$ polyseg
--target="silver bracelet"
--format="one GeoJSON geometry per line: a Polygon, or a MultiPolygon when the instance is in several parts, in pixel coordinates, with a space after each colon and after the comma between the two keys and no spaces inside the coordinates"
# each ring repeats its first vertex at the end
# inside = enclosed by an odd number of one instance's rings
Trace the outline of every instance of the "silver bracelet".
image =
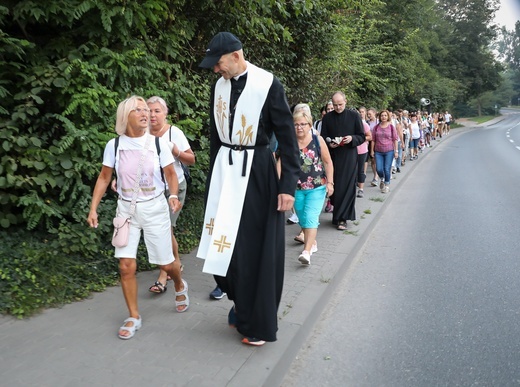
{"type": "Polygon", "coordinates": [[[168,200],[169,199],[173,198],[179,200],[178,196],[176,195],[169,195],[169,196],[168,200]]]}

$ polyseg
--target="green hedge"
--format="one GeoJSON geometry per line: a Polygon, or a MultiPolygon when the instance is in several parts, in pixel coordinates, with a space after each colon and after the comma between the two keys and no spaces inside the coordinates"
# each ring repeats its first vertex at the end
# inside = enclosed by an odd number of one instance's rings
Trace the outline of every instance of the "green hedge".
{"type": "MultiPolygon", "coordinates": [[[[21,229],[14,231],[0,231],[0,307],[0,313],[13,315],[20,318],[29,316],[41,309],[61,305],[86,298],[93,292],[103,291],[106,287],[117,284],[119,278],[118,269],[118,261],[113,256],[113,248],[110,243],[111,229],[110,222],[113,216],[115,205],[114,200],[109,199],[101,204],[99,211],[102,218],[98,229],[91,229],[84,223],[73,225],[63,224],[61,229],[50,234],[45,232],[31,232],[21,229]]],[[[178,221],[176,236],[181,254],[189,253],[198,245],[203,217],[203,200],[199,195],[188,199],[178,221]]],[[[145,246],[141,242],[138,254],[138,271],[152,270],[155,266],[148,263],[145,246]]]]}

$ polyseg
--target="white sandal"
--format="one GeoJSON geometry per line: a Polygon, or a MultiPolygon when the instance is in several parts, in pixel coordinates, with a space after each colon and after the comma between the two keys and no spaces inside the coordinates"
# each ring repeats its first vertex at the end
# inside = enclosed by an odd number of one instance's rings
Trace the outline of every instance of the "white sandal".
{"type": "Polygon", "coordinates": [[[142,326],[142,320],[140,315],[138,319],[131,317],[128,318],[124,320],[124,324],[119,329],[119,331],[125,331],[131,333],[127,336],[124,336],[118,333],[118,337],[121,339],[126,340],[130,339],[134,336],[136,331],[140,329],[142,326]],[[126,326],[124,325],[129,322],[133,322],[133,326],[126,326]]]}
{"type": "Polygon", "coordinates": [[[176,312],[181,313],[188,311],[189,306],[188,285],[186,281],[183,278],[182,281],[184,286],[183,290],[179,292],[175,291],[175,297],[180,296],[185,296],[185,299],[181,301],[178,301],[175,299],[176,312]],[[181,306],[187,306],[183,310],[179,310],[180,305],[181,306]]]}

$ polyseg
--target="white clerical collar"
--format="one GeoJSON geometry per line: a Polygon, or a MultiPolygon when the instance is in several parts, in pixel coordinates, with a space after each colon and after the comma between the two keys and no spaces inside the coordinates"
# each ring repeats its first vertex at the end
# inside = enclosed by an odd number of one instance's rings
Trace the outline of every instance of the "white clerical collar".
{"type": "Polygon", "coordinates": [[[236,81],[242,76],[246,74],[248,71],[247,67],[246,66],[246,70],[242,73],[232,78],[236,79],[234,80],[236,81]]]}

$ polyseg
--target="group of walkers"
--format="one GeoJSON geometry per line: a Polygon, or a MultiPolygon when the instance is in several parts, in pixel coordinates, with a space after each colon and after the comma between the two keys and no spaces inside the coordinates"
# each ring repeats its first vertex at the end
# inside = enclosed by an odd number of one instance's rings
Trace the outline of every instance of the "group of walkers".
{"type": "MultiPolygon", "coordinates": [[[[322,117],[314,123],[308,104],[289,108],[283,86],[275,76],[245,60],[240,39],[228,32],[219,32],[210,42],[199,67],[210,69],[220,76],[211,88],[209,124],[210,146],[210,165],[206,184],[205,211],[197,257],[204,259],[203,272],[214,275],[216,287],[210,295],[214,300],[226,296],[234,303],[228,314],[228,325],[240,332],[242,344],[257,346],[276,340],[278,312],[283,287],[285,264],[285,212],[293,210],[302,229],[297,239],[305,245],[297,260],[302,264],[310,265],[311,255],[318,250],[316,239],[320,215],[325,204],[332,213],[332,223],[340,230],[347,230],[347,221],[356,220],[355,199],[363,197],[367,165],[370,160],[375,180],[380,179],[382,192],[388,193],[393,160],[397,160],[394,170],[399,172],[406,155],[404,151],[407,138],[404,133],[409,132],[412,160],[421,144],[415,142],[417,116],[408,120],[406,111],[395,121],[392,112],[361,108],[358,112],[346,108],[346,98],[342,92],[336,92],[322,110],[322,117]]],[[[156,95],[148,99],[132,96],[119,103],[116,115],[116,138],[106,143],[101,171],[95,185],[87,221],[90,227],[98,228],[98,207],[110,183],[118,195],[116,217],[125,218],[128,234],[124,244],[115,243],[115,257],[119,259],[121,285],[129,316],[118,330],[118,337],[125,340],[132,338],[143,325],[137,302],[136,257],[142,230],[150,262],[161,268],[157,280],[148,290],[158,294],[166,292],[168,280],[173,279],[175,311],[184,314],[190,307],[187,282],[183,277],[175,231],[176,222],[185,200],[187,188],[184,166],[195,164],[195,155],[181,130],[167,122],[168,109],[165,101],[156,95]]],[[[433,137],[447,133],[442,127],[433,137]]]]}
{"type": "MultiPolygon", "coordinates": [[[[327,192],[328,202],[317,202],[304,208],[299,207],[287,220],[288,224],[300,223],[302,231],[293,238],[306,246],[298,259],[303,264],[310,265],[310,256],[317,251],[316,236],[320,210],[316,213],[318,207],[326,212],[332,212],[332,223],[339,230],[347,230],[347,221],[354,221],[356,217],[354,205],[356,198],[364,198],[364,187],[369,163],[373,174],[371,185],[379,188],[381,193],[386,194],[390,192],[390,183],[393,175],[400,172],[407,159],[411,161],[416,160],[425,147],[431,147],[431,141],[449,134],[452,118],[449,112],[429,114],[425,112],[410,112],[400,109],[395,112],[385,109],[378,111],[374,108],[367,109],[363,106],[355,110],[345,110],[345,97],[343,93],[336,92],[329,103],[321,109],[322,116],[314,125],[314,135],[320,135],[329,148],[333,171],[333,179],[330,174],[320,173],[323,180],[326,176],[329,184],[335,185],[335,191],[327,192]],[[301,221],[302,217],[307,218],[312,213],[315,218],[315,228],[310,232],[301,221]],[[327,112],[327,106],[332,106],[332,110],[327,112]],[[309,234],[313,241],[308,241],[309,234]]],[[[304,156],[313,148],[312,143],[306,147],[300,146],[300,155],[302,159],[301,175],[305,177],[305,172],[311,164],[304,156]]],[[[297,192],[312,189],[312,186],[301,184],[299,180],[297,192]]],[[[300,104],[295,107],[295,111],[301,106],[307,104],[300,104]]],[[[326,152],[324,162],[330,157],[326,152]]]]}
{"type": "MultiPolygon", "coordinates": [[[[197,257],[204,259],[203,272],[214,275],[219,293],[213,298],[221,299],[225,293],[233,303],[228,316],[228,324],[241,334],[243,343],[258,346],[276,340],[278,318],[277,313],[283,289],[285,249],[284,238],[284,213],[293,207],[300,166],[295,128],[283,86],[275,76],[245,60],[240,39],[228,32],[220,32],[210,42],[200,66],[221,75],[212,88],[210,106],[210,165],[205,198],[205,213],[197,257]],[[275,137],[280,161],[277,166],[271,149],[275,137]]],[[[166,122],[167,104],[157,96],[147,100],[139,96],[132,96],[119,103],[116,115],[116,131],[119,136],[105,145],[103,164],[94,189],[87,221],[90,227],[98,228],[98,207],[115,174],[114,188],[118,195],[116,218],[128,220],[114,232],[115,257],[119,260],[121,285],[129,316],[118,330],[118,337],[125,340],[132,338],[143,325],[137,302],[136,257],[138,245],[142,230],[150,262],[159,266],[161,273],[149,290],[158,294],[166,292],[168,277],[174,281],[174,303],[176,312],[185,313],[190,307],[187,281],[183,278],[174,229],[186,190],[181,162],[187,165],[195,163],[195,157],[181,131],[166,122]]]]}

